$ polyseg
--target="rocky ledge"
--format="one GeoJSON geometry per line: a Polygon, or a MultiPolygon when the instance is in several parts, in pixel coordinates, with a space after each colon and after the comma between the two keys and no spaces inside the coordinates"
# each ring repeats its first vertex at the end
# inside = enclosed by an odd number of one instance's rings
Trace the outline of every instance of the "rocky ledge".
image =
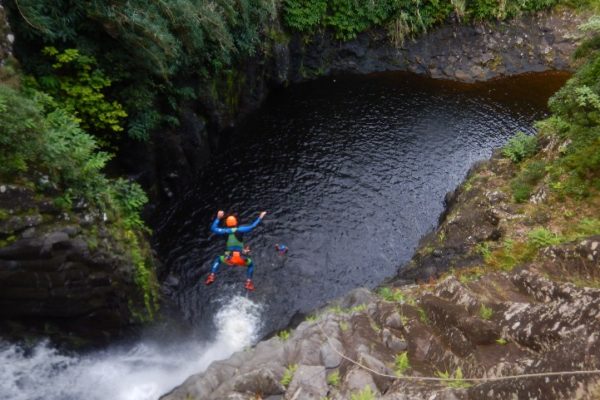
{"type": "MultiPolygon", "coordinates": [[[[520,167],[497,154],[491,159],[473,167],[464,183],[447,197],[447,208],[436,231],[424,238],[411,262],[375,293],[365,289],[358,289],[308,318],[291,333],[284,332],[226,360],[213,363],[205,372],[193,376],[166,396],[162,400],[189,399],[375,399],[594,399],[600,397],[600,374],[544,376],[499,380],[493,378],[535,373],[592,370],[600,369],[600,236],[582,228],[581,222],[596,218],[600,200],[597,194],[582,200],[553,198],[543,180],[533,187],[529,201],[518,203],[512,199],[510,184],[520,167]],[[447,378],[443,381],[414,380],[422,377],[447,378]],[[469,381],[470,378],[488,378],[482,381],[469,381]]],[[[560,141],[541,139],[539,158],[551,158],[561,147],[560,141]]]]}
{"type": "Polygon", "coordinates": [[[552,70],[570,70],[574,68],[572,54],[583,36],[577,27],[589,17],[566,8],[562,8],[500,22],[479,23],[473,25],[450,21],[413,39],[407,37],[403,44],[393,43],[386,30],[374,30],[359,34],[356,39],[344,42],[335,39],[332,33],[325,31],[312,36],[286,33],[277,23],[269,29],[275,33],[265,40],[264,48],[251,59],[246,60],[212,81],[202,82],[200,86],[210,88],[195,102],[181,105],[180,127],[156,133],[145,149],[136,141],[122,158],[123,166],[140,180],[147,187],[155,186],[160,199],[174,198],[208,162],[212,154],[227,146],[227,134],[261,105],[271,89],[324,76],[347,73],[364,74],[385,71],[408,71],[431,77],[465,82],[482,81],[504,76],[552,70]]]}
{"type": "Polygon", "coordinates": [[[358,289],[315,317],[300,324],[287,340],[277,337],[258,344],[254,349],[236,354],[228,360],[213,363],[206,372],[190,377],[184,384],[165,396],[163,400],[188,399],[349,399],[355,394],[371,392],[374,398],[389,399],[574,399],[595,398],[600,392],[600,376],[559,376],[469,383],[465,378],[490,378],[539,372],[596,369],[600,367],[600,290],[552,281],[547,276],[566,272],[584,277],[600,276],[599,235],[579,242],[546,249],[535,262],[509,273],[493,273],[471,282],[462,282],[453,275],[434,285],[405,286],[380,298],[365,289],[358,289]],[[451,381],[435,382],[401,379],[404,377],[451,377],[451,381]]]}
{"type": "Polygon", "coordinates": [[[292,80],[302,80],[315,75],[326,75],[339,72],[366,73],[381,71],[407,71],[432,77],[466,82],[483,81],[498,77],[524,73],[552,70],[570,70],[573,66],[572,53],[583,36],[577,26],[586,21],[588,16],[566,9],[559,9],[549,12],[542,12],[510,20],[466,25],[457,21],[445,24],[415,39],[408,38],[401,43],[393,43],[387,30],[372,31],[360,34],[356,39],[346,42],[338,42],[328,31],[309,39],[297,37],[291,42],[292,80]]]}
{"type": "Polygon", "coordinates": [[[50,200],[42,198],[26,187],[17,185],[0,185],[0,329],[2,336],[21,341],[36,334],[54,339],[58,342],[76,346],[106,341],[122,333],[135,323],[150,318],[147,296],[140,284],[139,271],[127,249],[111,230],[111,222],[106,220],[106,216],[82,206],[75,212],[64,212],[50,200]]]}

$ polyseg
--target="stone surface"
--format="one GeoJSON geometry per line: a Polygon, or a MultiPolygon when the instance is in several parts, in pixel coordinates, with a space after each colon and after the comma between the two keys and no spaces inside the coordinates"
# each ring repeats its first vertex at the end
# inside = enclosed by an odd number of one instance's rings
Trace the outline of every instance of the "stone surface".
{"type": "Polygon", "coordinates": [[[291,42],[292,63],[297,66],[297,71],[292,80],[301,80],[319,71],[326,74],[340,72],[368,73],[378,71],[408,71],[433,77],[468,82],[488,80],[499,76],[553,69],[566,70],[572,67],[570,57],[581,35],[577,30],[577,25],[585,21],[586,17],[564,9],[550,13],[540,13],[509,21],[477,24],[472,26],[455,23],[436,28],[426,34],[407,40],[398,48],[393,46],[385,31],[375,31],[359,34],[357,38],[348,42],[338,43],[326,32],[305,45],[297,37],[291,42]]]}
{"type": "Polygon", "coordinates": [[[342,351],[343,349],[342,345],[337,339],[333,338],[328,342],[323,343],[320,348],[321,363],[327,368],[335,368],[339,366],[343,358],[334,350],[342,351]]]}
{"type": "Polygon", "coordinates": [[[287,390],[286,399],[291,399],[295,397],[297,399],[316,400],[320,400],[327,395],[328,389],[326,379],[325,367],[321,366],[312,366],[300,365],[294,374],[294,376],[287,390]]]}
{"type": "Polygon", "coordinates": [[[282,33],[279,39],[267,39],[255,56],[241,61],[232,67],[233,76],[216,76],[213,81],[193,82],[198,86],[212,89],[202,91],[197,101],[180,105],[180,126],[155,133],[150,141],[143,145],[136,141],[125,145],[122,153],[129,156],[119,160],[122,168],[134,175],[154,196],[166,201],[176,196],[215,154],[227,148],[227,135],[241,121],[260,106],[272,88],[319,77],[345,73],[357,73],[362,74],[385,71],[408,71],[436,78],[468,82],[483,81],[503,76],[537,71],[573,69],[571,55],[581,37],[576,27],[588,18],[564,9],[550,13],[544,12],[509,21],[471,25],[448,23],[407,41],[397,48],[389,38],[385,29],[369,31],[358,35],[356,39],[346,42],[337,41],[331,32],[319,32],[309,40],[302,34],[285,35],[277,20],[268,30],[282,33]],[[235,93],[221,82],[233,82],[235,93]]]}
{"type": "MultiPolygon", "coordinates": [[[[424,238],[413,259],[388,285],[403,292],[399,302],[384,301],[365,289],[356,290],[331,303],[337,307],[322,309],[316,321],[309,320],[301,323],[286,342],[274,339],[258,344],[256,349],[233,356],[240,374],[259,369],[269,369],[279,380],[290,365],[298,364],[301,368],[340,374],[340,384],[328,386],[326,396],[334,400],[348,399],[369,387],[378,399],[457,399],[466,400],[493,399],[597,399],[600,392],[600,375],[570,375],[481,382],[468,386],[431,381],[396,379],[397,355],[405,351],[409,362],[402,374],[411,377],[437,377],[441,373],[455,378],[459,369],[464,377],[494,377],[546,372],[594,370],[600,367],[600,234],[567,243],[543,248],[510,270],[482,268],[485,263],[479,249],[482,243],[493,244],[519,235],[526,240],[531,221],[525,218],[521,207],[532,206],[511,204],[511,197],[502,190],[517,171],[514,165],[496,154],[488,161],[480,163],[471,170],[465,183],[446,197],[447,208],[436,231],[424,238]],[[456,268],[457,272],[437,281],[435,277],[451,268],[456,268]],[[461,267],[470,267],[475,276],[464,276],[459,273],[461,267]]],[[[216,364],[203,373],[191,378],[164,399],[204,399],[200,388],[210,387],[211,398],[223,398],[236,393],[231,382],[235,380],[223,364],[216,364]]],[[[298,376],[295,384],[286,388],[284,397],[299,399],[313,384],[298,376]]],[[[542,145],[556,149],[560,143],[542,145]]]]}
{"type": "Polygon", "coordinates": [[[453,275],[426,290],[413,286],[403,286],[403,290],[410,303],[396,304],[370,296],[368,305],[359,311],[344,310],[322,315],[316,322],[304,321],[287,341],[272,339],[258,345],[256,349],[235,356],[238,374],[244,377],[245,392],[234,383],[240,380],[227,369],[227,362],[215,363],[205,372],[191,378],[163,399],[215,399],[247,392],[249,388],[261,393],[277,395],[275,382],[282,376],[286,367],[293,364],[300,365],[290,385],[285,390],[284,399],[310,399],[328,396],[333,399],[348,399],[369,386],[377,398],[390,399],[434,398],[439,399],[500,399],[515,398],[572,399],[594,399],[600,384],[600,377],[592,375],[521,379],[517,381],[484,382],[465,388],[452,388],[437,382],[426,382],[394,379],[395,355],[402,351],[408,351],[409,368],[403,373],[410,376],[436,377],[438,372],[446,372],[451,376],[460,368],[464,376],[487,377],[536,372],[593,369],[600,368],[600,290],[550,280],[548,276],[571,274],[586,274],[600,277],[600,236],[592,236],[585,240],[547,248],[532,262],[515,272],[487,274],[484,279],[464,284],[453,275]],[[339,387],[326,386],[325,379],[326,368],[337,370],[342,377],[339,387]],[[317,365],[304,365],[303,361],[312,359],[306,352],[321,354],[317,365]],[[347,357],[339,361],[327,347],[333,345],[347,357]],[[479,311],[483,303],[492,310],[491,315],[484,318],[479,311]],[[392,337],[400,344],[392,352],[389,343],[392,337]],[[273,379],[265,383],[262,376],[269,370],[273,379]]]}
{"type": "Polygon", "coordinates": [[[143,293],[135,282],[136,267],[107,231],[107,227],[100,217],[94,219],[95,235],[75,225],[86,216],[82,214],[71,214],[68,221],[60,214],[42,204],[29,189],[14,185],[4,185],[4,190],[0,190],[0,207],[8,216],[0,221],[0,239],[5,244],[0,249],[0,331],[3,337],[13,339],[41,335],[52,338],[61,343],[76,345],[104,342],[123,333],[135,324],[134,311],[144,314],[143,293]]]}

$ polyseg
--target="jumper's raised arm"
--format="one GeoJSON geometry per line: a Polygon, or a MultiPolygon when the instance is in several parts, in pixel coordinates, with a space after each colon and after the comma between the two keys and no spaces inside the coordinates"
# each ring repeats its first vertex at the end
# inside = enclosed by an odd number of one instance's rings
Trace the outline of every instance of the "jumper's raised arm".
{"type": "Polygon", "coordinates": [[[205,282],[206,286],[212,284],[216,279],[216,274],[219,268],[222,263],[233,266],[238,266],[247,267],[245,288],[249,290],[254,290],[254,286],[252,279],[254,265],[250,257],[248,256],[249,252],[243,242],[242,234],[251,232],[262,220],[266,214],[266,211],[262,211],[257,218],[252,224],[239,226],[236,217],[232,215],[228,216],[225,220],[226,227],[220,227],[219,225],[225,214],[223,210],[219,210],[216,217],[211,226],[211,232],[221,235],[228,235],[225,254],[216,258],[212,264],[211,271],[205,282]]]}

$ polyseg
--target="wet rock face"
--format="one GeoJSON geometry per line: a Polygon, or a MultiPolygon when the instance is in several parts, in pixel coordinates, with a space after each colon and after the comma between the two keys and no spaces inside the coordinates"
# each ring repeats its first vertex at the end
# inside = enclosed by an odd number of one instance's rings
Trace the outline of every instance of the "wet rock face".
{"type": "Polygon", "coordinates": [[[478,24],[473,26],[456,23],[447,24],[413,40],[407,39],[401,47],[394,46],[385,31],[366,32],[349,42],[339,43],[327,33],[314,38],[306,47],[298,37],[292,44],[292,58],[295,62],[297,74],[291,78],[299,81],[316,73],[325,74],[340,72],[369,73],[379,71],[408,71],[437,78],[468,82],[483,81],[502,76],[555,69],[562,70],[571,69],[571,56],[580,38],[576,27],[586,19],[567,10],[542,13],[504,22],[478,24]]]}
{"type": "Polygon", "coordinates": [[[30,335],[44,335],[68,344],[83,344],[87,342],[101,342],[121,333],[134,322],[132,313],[142,301],[142,294],[134,281],[134,267],[126,256],[111,242],[115,240],[108,232],[102,215],[95,215],[89,211],[82,210],[79,216],[65,214],[48,202],[38,200],[28,188],[10,185],[0,185],[0,239],[2,243],[0,250],[0,330],[3,336],[15,339],[22,339],[30,335]],[[88,229],[92,227],[98,234],[91,236],[88,229]]]}
{"type": "Polygon", "coordinates": [[[280,39],[270,39],[261,46],[264,52],[233,66],[229,75],[216,77],[211,81],[189,83],[204,88],[196,102],[181,105],[180,126],[155,133],[146,148],[133,141],[121,160],[124,169],[136,176],[157,198],[167,200],[174,197],[210,159],[211,155],[227,147],[227,135],[250,113],[260,106],[272,88],[329,75],[344,73],[364,74],[383,71],[407,71],[436,78],[467,82],[483,81],[502,76],[538,71],[571,69],[571,55],[580,39],[577,27],[586,17],[564,10],[558,12],[542,13],[509,21],[470,26],[457,23],[449,23],[405,43],[399,48],[392,43],[385,30],[365,32],[349,42],[340,42],[327,32],[317,34],[307,42],[304,36],[295,34],[288,40],[281,27],[276,24],[269,29],[282,34],[280,39]]]}
{"type": "MultiPolygon", "coordinates": [[[[499,241],[503,235],[502,218],[509,214],[504,208],[509,197],[504,193],[490,190],[483,185],[473,185],[467,184],[459,187],[445,196],[446,209],[440,217],[440,225],[438,229],[421,239],[420,248],[409,263],[399,271],[394,284],[421,282],[437,277],[452,268],[461,268],[481,264],[483,260],[480,254],[473,250],[475,246],[486,241],[499,241]]],[[[468,182],[478,174],[499,175],[510,173],[511,166],[496,153],[491,160],[475,164],[467,174],[466,181],[468,182]]]]}
{"type": "Polygon", "coordinates": [[[511,273],[493,273],[473,282],[463,283],[452,276],[434,285],[402,287],[403,300],[396,302],[379,299],[363,289],[358,289],[336,303],[337,307],[323,312],[316,321],[302,322],[286,342],[276,337],[261,343],[253,350],[235,354],[230,360],[213,363],[204,373],[192,377],[161,399],[252,399],[258,394],[261,398],[298,399],[348,399],[367,388],[376,398],[389,399],[596,399],[600,385],[600,377],[596,375],[571,375],[476,382],[454,381],[450,383],[396,379],[398,364],[396,356],[407,350],[409,359],[402,372],[406,376],[437,377],[440,373],[455,377],[459,369],[465,378],[497,377],[545,372],[592,370],[600,367],[600,290],[554,281],[547,278],[558,265],[592,272],[600,270],[598,251],[600,235],[578,242],[550,248],[532,263],[511,273]],[[297,367],[288,387],[280,384],[285,372],[291,366],[297,367]],[[338,379],[326,379],[333,374],[339,374],[338,379]]]}

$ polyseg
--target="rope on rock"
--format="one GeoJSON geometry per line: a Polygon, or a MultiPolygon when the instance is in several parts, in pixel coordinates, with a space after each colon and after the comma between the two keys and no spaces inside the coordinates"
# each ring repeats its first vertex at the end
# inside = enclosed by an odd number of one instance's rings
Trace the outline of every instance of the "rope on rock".
{"type": "Polygon", "coordinates": [[[332,344],[330,336],[325,332],[319,321],[316,322],[321,332],[326,338],[328,344],[332,349],[336,353],[344,359],[373,374],[383,377],[397,380],[418,381],[454,382],[456,381],[473,382],[487,382],[507,380],[557,376],[576,375],[585,375],[600,374],[600,370],[561,371],[553,372],[546,372],[522,374],[495,377],[473,378],[453,378],[431,377],[402,376],[391,375],[379,372],[347,356],[341,352],[332,344]]]}

